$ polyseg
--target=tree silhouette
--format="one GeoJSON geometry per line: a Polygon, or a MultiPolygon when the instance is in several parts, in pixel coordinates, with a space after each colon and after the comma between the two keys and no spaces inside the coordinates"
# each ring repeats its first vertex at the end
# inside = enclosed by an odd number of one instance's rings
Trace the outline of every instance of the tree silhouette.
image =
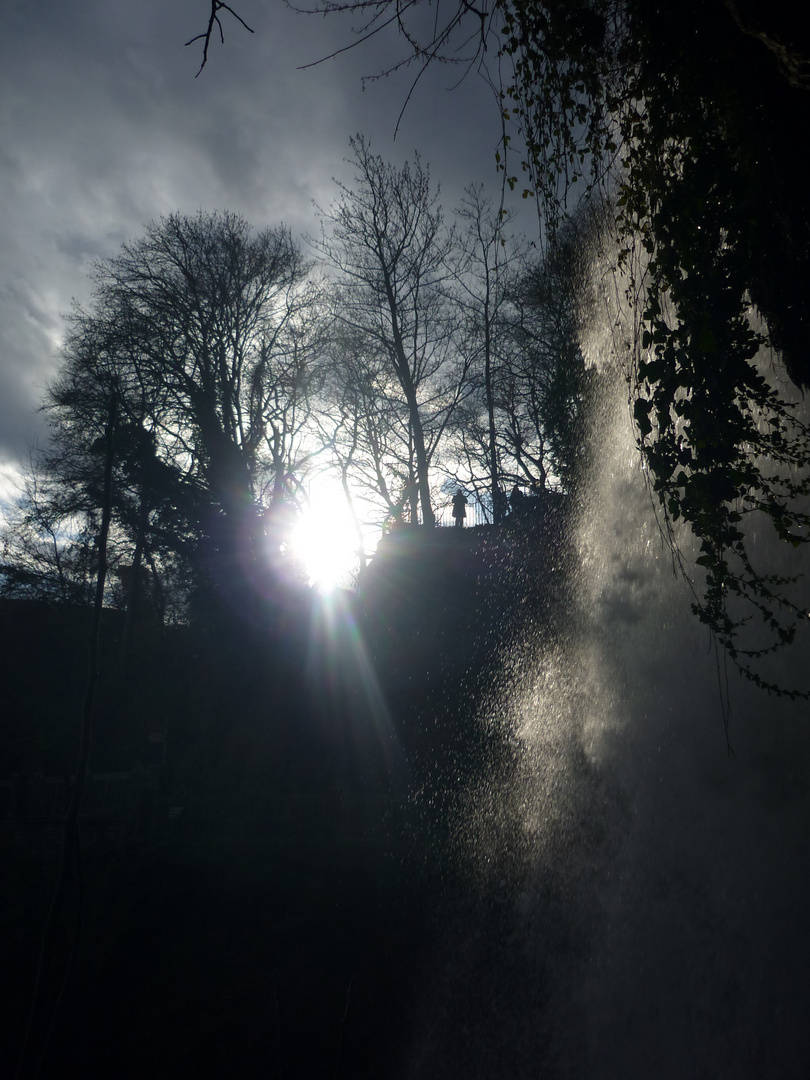
{"type": "Polygon", "coordinates": [[[810,490],[810,436],[788,395],[758,371],[758,353],[769,345],[778,351],[791,378],[800,386],[810,384],[810,199],[804,175],[795,162],[796,133],[810,122],[807,74],[810,46],[801,15],[780,5],[721,3],[648,4],[647,0],[496,0],[471,5],[460,1],[425,21],[422,5],[366,4],[359,0],[326,0],[317,10],[359,14],[358,41],[391,22],[401,29],[406,51],[398,65],[415,64],[419,77],[427,65],[444,61],[488,72],[502,108],[503,136],[496,160],[506,186],[537,202],[545,242],[550,243],[581,191],[600,191],[609,196],[616,239],[612,264],[637,322],[637,332],[621,357],[629,381],[640,450],[660,511],[663,530],[695,591],[695,610],[745,674],[765,686],[748,662],[755,657],[739,641],[747,607],[771,631],[773,645],[789,641],[807,614],[775,574],[753,565],[748,538],[763,520],[789,546],[810,541],[810,524],[802,502],[810,490]],[[683,521],[700,543],[698,574],[682,559],[673,523],[683,521]]]}
{"type": "Polygon", "coordinates": [[[339,199],[322,215],[325,228],[313,246],[339,274],[332,316],[365,343],[366,360],[379,366],[389,400],[399,399],[400,441],[407,450],[408,472],[406,480],[412,511],[419,505],[423,524],[433,526],[436,518],[431,504],[430,465],[447,425],[465,390],[466,365],[454,348],[451,317],[444,289],[451,238],[444,230],[442,216],[428,171],[418,160],[397,170],[373,154],[361,135],[351,140],[356,177],[353,188],[341,185],[339,199]]]}
{"type": "Polygon", "coordinates": [[[457,253],[453,262],[454,300],[463,312],[462,335],[470,361],[472,391],[455,418],[454,433],[459,444],[459,456],[466,466],[463,482],[477,488],[483,475],[495,524],[499,523],[506,513],[507,499],[504,486],[507,479],[501,453],[503,446],[498,391],[504,369],[510,365],[509,353],[513,344],[508,331],[508,310],[514,283],[527,259],[528,244],[509,234],[510,216],[501,208],[497,208],[485,197],[482,186],[468,187],[457,213],[461,227],[457,253]]]}
{"type": "Polygon", "coordinates": [[[299,465],[303,469],[309,450],[302,446],[302,429],[308,413],[315,367],[310,297],[305,287],[308,268],[285,228],[271,229],[254,236],[244,219],[229,213],[173,215],[149,226],[143,239],[124,245],[121,255],[94,267],[95,300],[91,311],[76,310],[70,320],[61,373],[48,390],[46,402],[54,437],[39,459],[39,504],[47,503],[50,519],[78,537],[92,534],[100,495],[98,446],[110,400],[118,401],[119,429],[114,481],[111,541],[114,562],[129,563],[133,598],[142,561],[170,576],[180,571],[226,594],[236,589],[249,568],[262,560],[263,507],[281,496],[299,465]]]}

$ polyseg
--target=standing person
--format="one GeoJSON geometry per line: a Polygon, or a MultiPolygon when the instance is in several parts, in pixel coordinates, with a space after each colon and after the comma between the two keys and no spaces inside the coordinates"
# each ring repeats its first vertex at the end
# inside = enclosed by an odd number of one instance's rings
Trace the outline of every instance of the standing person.
{"type": "Polygon", "coordinates": [[[512,511],[515,516],[520,516],[525,510],[526,497],[516,483],[510,495],[510,503],[512,511]]]}
{"type": "Polygon", "coordinates": [[[459,528],[463,527],[466,515],[467,499],[459,488],[454,496],[452,502],[452,513],[454,520],[454,525],[459,528]]]}

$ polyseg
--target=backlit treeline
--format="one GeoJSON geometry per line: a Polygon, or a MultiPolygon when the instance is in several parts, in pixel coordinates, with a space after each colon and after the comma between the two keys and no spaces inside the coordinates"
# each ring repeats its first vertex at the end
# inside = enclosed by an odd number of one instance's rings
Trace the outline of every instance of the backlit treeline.
{"type": "Polygon", "coordinates": [[[351,142],[355,177],[319,215],[319,231],[302,248],[283,225],[257,232],[234,212],[162,217],[112,259],[94,265],[92,302],[69,315],[59,374],[44,395],[53,437],[32,459],[16,517],[5,531],[2,573],[5,593],[84,602],[92,577],[108,425],[114,416],[114,458],[111,602],[127,608],[146,603],[161,618],[185,618],[190,599],[206,589],[228,594],[250,587],[267,561],[267,549],[283,547],[285,527],[307,500],[313,478],[329,474],[342,489],[361,528],[419,522],[430,527],[459,486],[495,523],[504,516],[511,489],[570,488],[578,468],[587,400],[594,376],[586,370],[577,341],[575,291],[582,225],[572,227],[546,261],[540,261],[478,189],[471,188],[451,220],[446,220],[430,175],[418,157],[398,170],[373,154],[363,137],[351,142]]]}

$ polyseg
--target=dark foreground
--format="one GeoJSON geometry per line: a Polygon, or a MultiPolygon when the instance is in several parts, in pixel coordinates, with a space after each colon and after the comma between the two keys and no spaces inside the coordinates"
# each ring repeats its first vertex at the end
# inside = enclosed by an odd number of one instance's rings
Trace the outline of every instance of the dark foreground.
{"type": "MultiPolygon", "coordinates": [[[[120,630],[111,614],[106,627],[105,679],[99,694],[92,768],[106,797],[83,815],[81,874],[74,876],[55,940],[44,1015],[35,1043],[42,1077],[124,1078],[392,1078],[427,1074],[416,1065],[438,979],[458,948],[458,930],[473,899],[455,835],[466,792],[487,770],[509,770],[510,732],[477,723],[481,703],[499,670],[498,644],[516,634],[519,622],[551,623],[554,592],[562,583],[560,545],[543,543],[530,576],[524,563],[538,536],[450,535],[400,538],[384,549],[359,598],[343,598],[328,607],[293,597],[267,607],[263,625],[233,619],[226,631],[143,633],[126,659],[116,656],[120,630]],[[49,1039],[44,1031],[75,941],[76,964],[49,1039]]],[[[3,1009],[0,1021],[0,1072],[12,1076],[25,1029],[59,856],[59,777],[70,772],[75,750],[75,720],[83,676],[82,612],[4,607],[4,642],[11,676],[2,736],[11,774],[2,790],[0,914],[3,1009]]],[[[479,977],[463,1013],[487,1016],[479,977]]],[[[495,904],[483,953],[499,948],[495,904]]],[[[462,1017],[456,1042],[468,1043],[462,1017]]]]}

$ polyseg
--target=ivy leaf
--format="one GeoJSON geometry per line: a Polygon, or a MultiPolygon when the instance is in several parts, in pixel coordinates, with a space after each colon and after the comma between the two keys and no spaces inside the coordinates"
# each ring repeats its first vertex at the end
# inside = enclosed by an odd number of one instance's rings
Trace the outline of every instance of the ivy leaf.
{"type": "Polygon", "coordinates": [[[652,429],[652,425],[649,418],[649,413],[653,403],[644,398],[637,398],[633,406],[634,418],[636,423],[642,436],[650,435],[652,429]]]}

